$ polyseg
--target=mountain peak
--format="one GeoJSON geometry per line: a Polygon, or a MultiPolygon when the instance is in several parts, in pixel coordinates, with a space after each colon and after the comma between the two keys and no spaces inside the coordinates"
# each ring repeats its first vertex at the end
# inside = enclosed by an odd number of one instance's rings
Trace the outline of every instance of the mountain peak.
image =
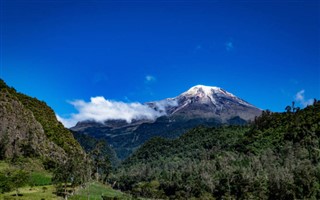
{"type": "Polygon", "coordinates": [[[190,88],[191,89],[198,88],[213,89],[220,89],[220,87],[212,86],[210,86],[198,84],[199,85],[196,85],[190,88]]]}
{"type": "Polygon", "coordinates": [[[192,87],[186,92],[190,94],[195,94],[199,92],[199,91],[204,93],[208,95],[212,94],[213,91],[217,91],[221,89],[221,88],[213,86],[197,85],[192,87]]]}
{"type": "Polygon", "coordinates": [[[222,119],[222,121],[232,117],[239,116],[243,119],[247,120],[251,120],[262,111],[247,102],[227,91],[219,87],[214,86],[196,85],[185,92],[175,98],[178,105],[168,109],[167,113],[172,114],[181,114],[185,116],[189,116],[203,118],[218,118],[222,119]]]}
{"type": "Polygon", "coordinates": [[[190,89],[183,93],[182,94],[182,95],[193,96],[212,96],[214,94],[222,94],[226,96],[232,97],[236,97],[234,95],[230,93],[219,87],[213,86],[197,85],[190,88],[190,89]]]}

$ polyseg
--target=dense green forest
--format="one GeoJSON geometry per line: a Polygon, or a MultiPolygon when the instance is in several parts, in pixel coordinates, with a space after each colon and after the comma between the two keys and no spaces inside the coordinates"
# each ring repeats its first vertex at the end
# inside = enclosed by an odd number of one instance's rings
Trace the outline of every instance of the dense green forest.
{"type": "Polygon", "coordinates": [[[116,188],[127,191],[137,196],[142,196],[150,198],[171,199],[301,199],[320,199],[320,102],[315,100],[314,104],[303,109],[288,106],[285,113],[273,113],[265,110],[260,117],[256,118],[253,124],[245,126],[224,126],[217,128],[211,128],[199,127],[191,130],[177,139],[171,140],[160,138],[154,138],[146,143],[129,158],[123,162],[122,166],[109,176],[109,181],[116,188]]]}

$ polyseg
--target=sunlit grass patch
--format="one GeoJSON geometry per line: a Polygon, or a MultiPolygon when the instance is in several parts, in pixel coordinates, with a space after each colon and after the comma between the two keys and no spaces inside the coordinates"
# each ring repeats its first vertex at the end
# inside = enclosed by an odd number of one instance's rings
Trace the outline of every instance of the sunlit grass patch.
{"type": "Polygon", "coordinates": [[[19,189],[19,194],[22,196],[14,196],[16,192],[14,191],[8,193],[2,194],[0,194],[0,199],[3,200],[43,200],[57,200],[61,199],[54,194],[55,190],[54,186],[50,185],[46,186],[41,186],[29,187],[31,186],[24,187],[19,189]]]}
{"type": "Polygon", "coordinates": [[[90,184],[87,188],[78,190],[75,195],[70,198],[72,200],[87,200],[88,198],[88,193],[89,195],[89,199],[92,200],[102,200],[102,196],[109,197],[115,197],[118,199],[132,199],[130,196],[119,191],[113,189],[109,186],[104,185],[100,183],[94,182],[92,183],[90,183],[90,184]]]}

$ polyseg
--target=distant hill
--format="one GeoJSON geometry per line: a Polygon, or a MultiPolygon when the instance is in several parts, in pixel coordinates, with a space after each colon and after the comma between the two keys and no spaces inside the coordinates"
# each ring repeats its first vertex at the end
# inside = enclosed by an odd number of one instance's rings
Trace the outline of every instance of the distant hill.
{"type": "Polygon", "coordinates": [[[219,128],[198,127],[189,131],[176,139],[172,140],[157,137],[150,140],[141,146],[133,155],[126,159],[110,181],[117,188],[129,191],[134,195],[158,199],[286,199],[320,199],[320,101],[315,101],[314,104],[302,109],[288,107],[287,112],[281,113],[273,113],[265,110],[260,117],[256,118],[253,124],[246,126],[223,126],[219,128]]]}
{"type": "Polygon", "coordinates": [[[11,159],[17,157],[34,157],[39,158],[48,163],[54,163],[61,162],[70,157],[85,157],[85,153],[79,144],[74,138],[71,132],[62,125],[56,118],[54,111],[44,102],[20,93],[13,88],[6,85],[4,81],[0,79],[0,159],[11,159]]]}
{"type": "Polygon", "coordinates": [[[216,126],[224,124],[244,124],[254,120],[255,117],[260,115],[262,111],[254,106],[219,87],[213,87],[198,85],[191,88],[187,91],[174,98],[170,98],[159,101],[145,103],[150,107],[163,115],[155,120],[144,120],[138,119],[128,123],[124,120],[108,120],[103,123],[99,123],[91,121],[86,121],[80,122],[70,130],[92,136],[96,138],[104,138],[115,150],[120,159],[126,158],[137,148],[152,137],[159,136],[167,138],[175,138],[190,129],[200,125],[207,126],[216,126]]]}

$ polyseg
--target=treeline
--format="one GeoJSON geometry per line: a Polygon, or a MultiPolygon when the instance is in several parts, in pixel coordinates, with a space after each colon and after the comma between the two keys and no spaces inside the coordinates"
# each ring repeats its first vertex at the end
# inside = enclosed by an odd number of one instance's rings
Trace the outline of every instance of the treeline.
{"type": "Polygon", "coordinates": [[[127,191],[136,196],[141,196],[149,198],[172,199],[320,199],[320,101],[315,100],[314,104],[302,109],[287,108],[285,113],[273,113],[265,110],[260,117],[256,118],[253,124],[246,126],[232,126],[216,128],[199,127],[194,129],[174,140],[155,138],[146,143],[124,162],[118,170],[109,176],[109,181],[116,188],[127,191]]]}

